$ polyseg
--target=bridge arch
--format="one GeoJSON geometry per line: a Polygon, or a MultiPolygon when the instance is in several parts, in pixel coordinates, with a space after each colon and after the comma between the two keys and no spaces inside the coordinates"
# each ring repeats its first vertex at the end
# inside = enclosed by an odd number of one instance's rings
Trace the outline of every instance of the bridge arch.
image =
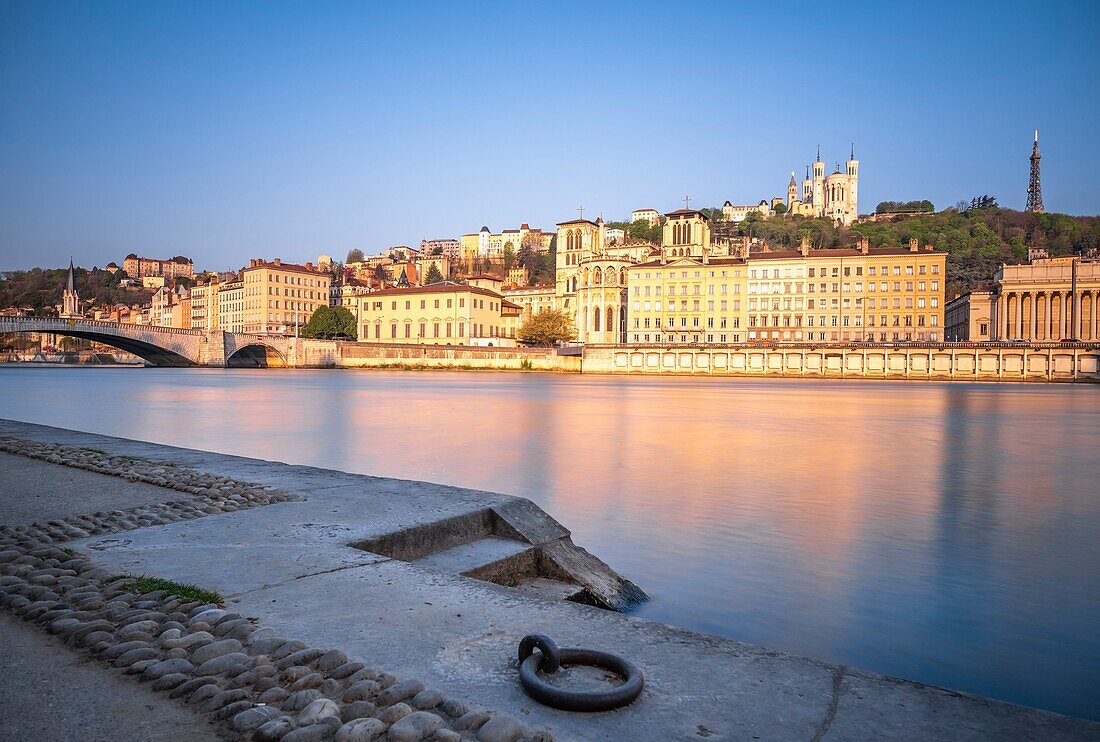
{"type": "Polygon", "coordinates": [[[177,348],[167,347],[144,338],[143,328],[138,326],[121,327],[116,323],[89,321],[71,321],[48,318],[39,319],[29,318],[5,318],[0,323],[0,332],[49,334],[81,338],[111,346],[140,357],[150,365],[157,366],[180,367],[197,366],[197,359],[186,355],[182,344],[177,348]]]}
{"type": "Polygon", "coordinates": [[[287,366],[286,359],[277,349],[262,343],[250,343],[239,348],[226,358],[226,366],[233,368],[282,368],[287,366]]]}

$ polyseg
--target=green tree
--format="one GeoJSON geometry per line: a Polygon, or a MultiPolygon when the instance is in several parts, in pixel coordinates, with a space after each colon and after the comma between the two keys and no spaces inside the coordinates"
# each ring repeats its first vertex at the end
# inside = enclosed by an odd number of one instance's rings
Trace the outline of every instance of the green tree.
{"type": "Polygon", "coordinates": [[[577,334],[572,319],[561,310],[549,309],[534,315],[525,321],[518,331],[517,336],[522,342],[545,347],[550,347],[577,339],[577,334]]]}
{"type": "Polygon", "coordinates": [[[783,203],[777,203],[773,209],[773,210],[776,215],[782,215],[786,214],[787,210],[787,206],[783,203]]]}
{"type": "Polygon", "coordinates": [[[430,265],[425,278],[425,283],[430,285],[442,282],[444,278],[436,264],[433,261],[430,265]]]}
{"type": "Polygon", "coordinates": [[[503,248],[503,267],[505,271],[509,270],[515,262],[515,251],[512,242],[508,241],[503,248]]]}
{"type": "Polygon", "coordinates": [[[360,262],[364,260],[364,254],[362,250],[357,248],[355,248],[348,251],[345,262],[346,263],[360,262]]]}
{"type": "Polygon", "coordinates": [[[356,339],[357,335],[355,319],[351,312],[345,307],[334,307],[320,306],[313,314],[305,326],[301,329],[300,333],[303,337],[356,339]]]}

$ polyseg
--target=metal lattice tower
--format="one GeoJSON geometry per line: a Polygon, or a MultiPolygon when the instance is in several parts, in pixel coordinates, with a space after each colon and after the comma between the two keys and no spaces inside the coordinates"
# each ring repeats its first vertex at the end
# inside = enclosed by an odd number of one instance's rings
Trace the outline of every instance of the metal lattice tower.
{"type": "Polygon", "coordinates": [[[1027,202],[1025,211],[1040,213],[1045,212],[1041,190],[1040,165],[1041,156],[1038,144],[1038,132],[1036,128],[1035,133],[1033,150],[1030,157],[1031,165],[1027,202]]]}

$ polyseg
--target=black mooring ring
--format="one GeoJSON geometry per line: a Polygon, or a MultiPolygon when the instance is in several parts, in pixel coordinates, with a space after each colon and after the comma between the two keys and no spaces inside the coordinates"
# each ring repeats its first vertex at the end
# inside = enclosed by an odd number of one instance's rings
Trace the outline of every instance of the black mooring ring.
{"type": "Polygon", "coordinates": [[[641,672],[635,665],[613,654],[587,649],[565,648],[556,650],[560,665],[585,665],[603,668],[624,677],[624,683],[609,690],[593,692],[567,690],[548,684],[537,675],[542,669],[545,655],[531,653],[521,662],[519,671],[521,684],[526,692],[537,701],[545,705],[564,710],[585,712],[606,711],[630,704],[639,697],[644,687],[644,679],[641,672]]]}
{"type": "Polygon", "coordinates": [[[554,673],[560,668],[559,650],[555,642],[548,636],[541,634],[532,634],[524,637],[521,641],[518,651],[518,661],[521,665],[533,652],[534,648],[538,648],[543,656],[542,668],[544,672],[554,673]]]}

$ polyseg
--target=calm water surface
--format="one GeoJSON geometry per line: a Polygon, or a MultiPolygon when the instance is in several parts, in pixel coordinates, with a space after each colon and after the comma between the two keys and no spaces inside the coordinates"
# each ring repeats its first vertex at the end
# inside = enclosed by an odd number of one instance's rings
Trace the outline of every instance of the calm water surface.
{"type": "Polygon", "coordinates": [[[496,373],[286,371],[0,367],[0,416],[162,443],[371,474],[448,483],[529,497],[572,530],[575,539],[653,595],[639,615],[765,646],[1081,716],[1100,718],[1100,387],[769,380],[651,379],[496,373]]]}

